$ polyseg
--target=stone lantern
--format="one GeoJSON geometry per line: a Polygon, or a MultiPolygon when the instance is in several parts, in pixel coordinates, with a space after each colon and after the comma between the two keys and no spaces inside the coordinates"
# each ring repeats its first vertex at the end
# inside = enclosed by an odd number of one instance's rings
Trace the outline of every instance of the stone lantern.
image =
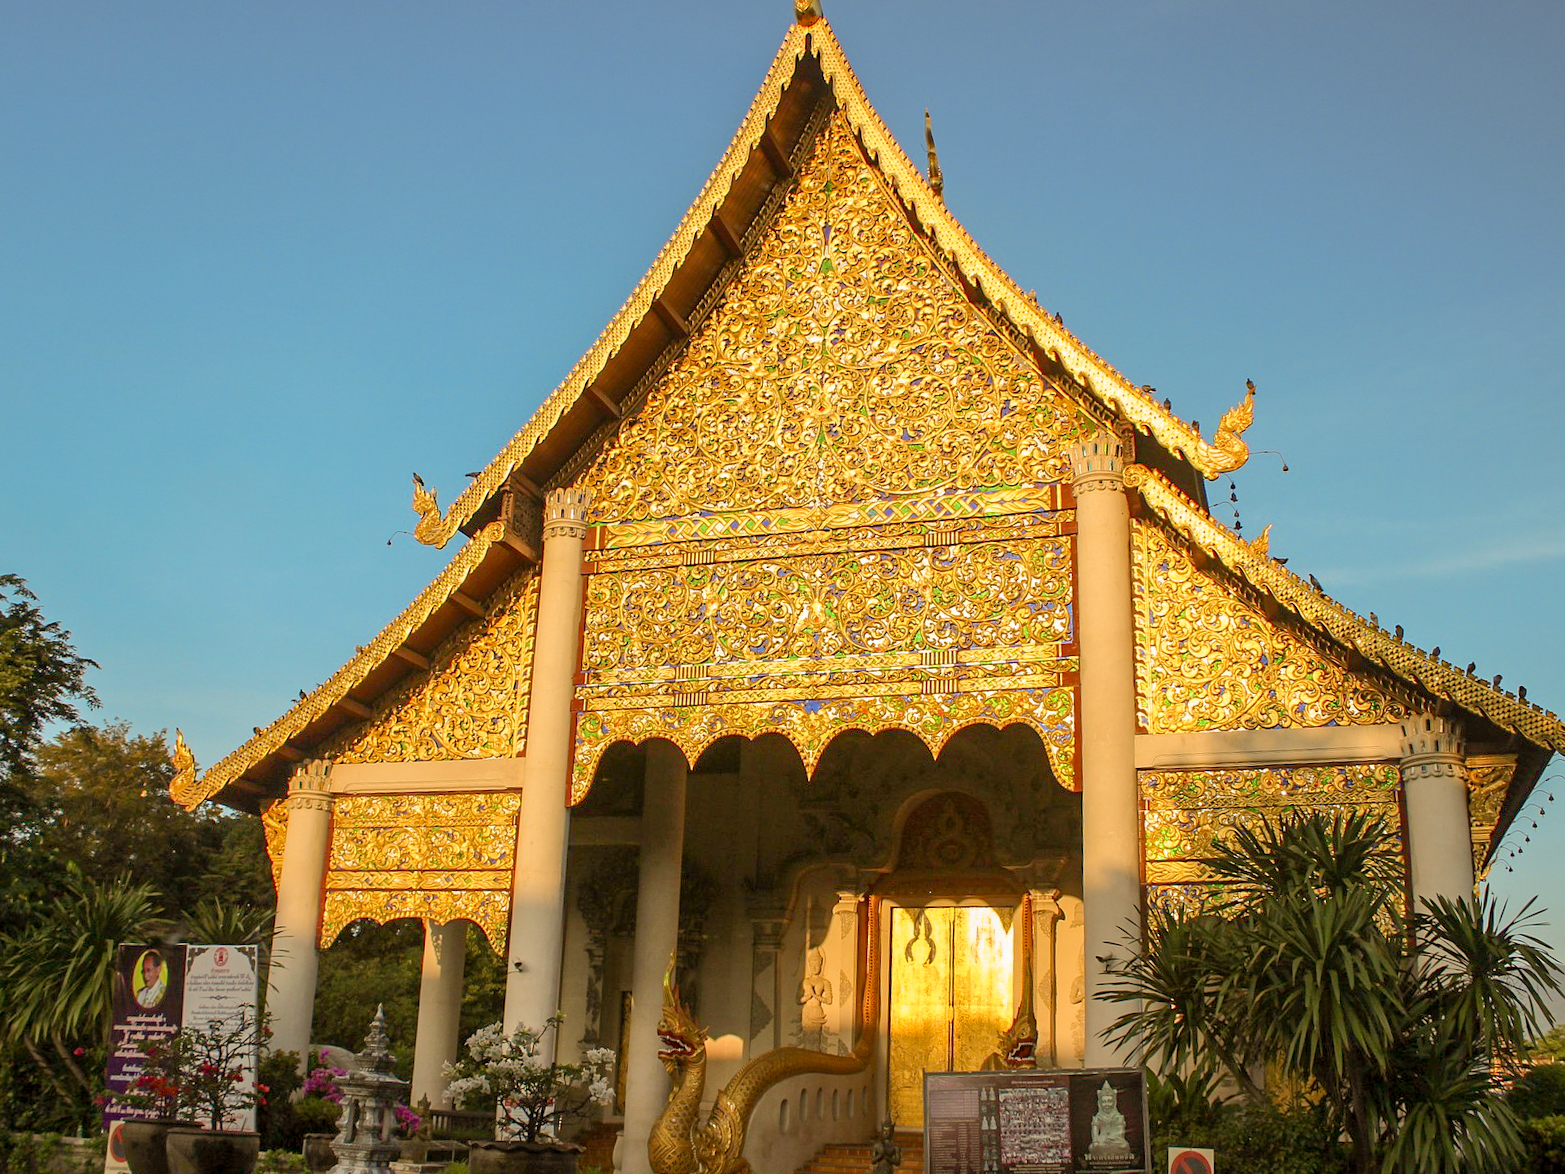
{"type": "Polygon", "coordinates": [[[400,1142],[396,1139],[397,1124],[394,1108],[409,1085],[392,1073],[394,1060],[385,1028],[384,1005],[377,1009],[362,1051],[355,1056],[352,1072],[337,1081],[344,1098],[339,1132],[331,1143],[338,1160],[334,1174],[390,1174],[390,1164],[400,1157],[400,1142]]]}

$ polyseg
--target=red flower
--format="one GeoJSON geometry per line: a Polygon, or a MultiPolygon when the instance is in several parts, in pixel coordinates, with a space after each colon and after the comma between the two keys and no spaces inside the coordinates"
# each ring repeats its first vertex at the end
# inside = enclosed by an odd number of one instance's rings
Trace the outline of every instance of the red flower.
{"type": "Polygon", "coordinates": [[[270,1089],[268,1085],[258,1083],[255,1087],[258,1092],[264,1094],[270,1092],[270,1089]]]}
{"type": "Polygon", "coordinates": [[[85,1047],[78,1046],[73,1050],[73,1054],[79,1057],[85,1055],[85,1047]]]}

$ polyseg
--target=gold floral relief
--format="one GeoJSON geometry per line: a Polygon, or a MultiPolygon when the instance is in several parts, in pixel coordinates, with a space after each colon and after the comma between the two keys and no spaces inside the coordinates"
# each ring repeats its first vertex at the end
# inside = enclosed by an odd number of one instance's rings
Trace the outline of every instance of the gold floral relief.
{"type": "Polygon", "coordinates": [[[261,811],[262,826],[275,893],[279,891],[286,842],[288,817],[287,796],[275,800],[261,811]]]}
{"type": "Polygon", "coordinates": [[[334,808],[320,943],[326,946],[354,920],[368,919],[383,923],[399,917],[423,917],[441,921],[465,917],[479,924],[495,949],[504,949],[520,795],[507,792],[404,795],[350,795],[337,798],[334,808]]]}
{"type": "Polygon", "coordinates": [[[1265,616],[1216,575],[1197,568],[1185,550],[1167,537],[1156,524],[1138,520],[1133,525],[1133,586],[1136,607],[1138,708],[1141,725],[1151,733],[1377,723],[1405,718],[1408,708],[1361,675],[1349,672],[1338,655],[1319,648],[1265,616]]]}
{"type": "Polygon", "coordinates": [[[1396,763],[1308,766],[1280,768],[1179,771],[1144,771],[1139,773],[1143,810],[1146,878],[1149,885],[1189,885],[1204,880],[1204,871],[1197,861],[1238,827],[1255,827],[1276,819],[1282,813],[1295,810],[1362,811],[1381,815],[1392,829],[1400,834],[1399,769],[1396,763]]]}
{"type": "Polygon", "coordinates": [[[594,492],[592,520],[597,523],[695,517],[713,513],[787,510],[934,492],[1038,485],[1067,479],[1063,453],[1078,427],[1071,401],[988,321],[908,222],[885,182],[866,162],[844,115],[836,111],[825,125],[768,235],[747,256],[743,270],[640,409],[622,423],[618,436],[585,479],[594,492]]]}
{"type": "Polygon", "coordinates": [[[772,665],[771,672],[822,667],[834,659],[904,653],[1055,646],[1071,641],[1071,579],[1069,538],[1055,537],[1012,542],[812,555],[734,563],[593,574],[588,585],[583,664],[590,674],[640,672],[674,666],[800,661],[797,666],[772,665]]]}
{"type": "Polygon", "coordinates": [[[490,599],[488,615],[457,628],[430,656],[430,671],[413,673],[395,686],[376,703],[374,716],[332,741],[323,753],[345,763],[425,761],[519,756],[524,755],[538,587],[536,575],[518,574],[490,599]]]}
{"type": "Polygon", "coordinates": [[[1001,727],[1020,723],[1035,729],[1043,740],[1052,772],[1063,787],[1075,789],[1075,694],[1071,687],[1038,685],[998,688],[961,682],[951,691],[920,693],[897,690],[868,695],[872,686],[844,687],[845,697],[816,696],[732,699],[708,697],[688,706],[667,703],[590,710],[579,715],[571,802],[578,803],[586,796],[601,754],[615,741],[639,742],[662,737],[680,747],[692,763],[707,746],[728,735],[753,738],[766,733],[782,734],[798,749],[807,770],[813,770],[831,738],[848,729],[873,733],[900,728],[921,739],[936,756],[950,739],[965,726],[983,723],[1001,727]]]}

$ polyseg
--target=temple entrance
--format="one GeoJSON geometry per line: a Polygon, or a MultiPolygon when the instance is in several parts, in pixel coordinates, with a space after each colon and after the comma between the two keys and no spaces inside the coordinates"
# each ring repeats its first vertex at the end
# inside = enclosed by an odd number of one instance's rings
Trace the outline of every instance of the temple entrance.
{"type": "Polygon", "coordinates": [[[1010,918],[991,906],[900,906],[890,910],[889,1108],[898,1129],[920,1129],[923,1124],[923,1072],[978,1070],[994,1050],[998,1034],[1010,1026],[1015,1010],[1012,989],[1014,946],[1010,918]]]}

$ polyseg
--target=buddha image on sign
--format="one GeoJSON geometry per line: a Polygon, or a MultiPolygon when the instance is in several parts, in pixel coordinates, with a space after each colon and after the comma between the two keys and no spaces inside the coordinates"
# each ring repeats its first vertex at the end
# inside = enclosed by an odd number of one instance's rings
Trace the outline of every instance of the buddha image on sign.
{"type": "Polygon", "coordinates": [[[1116,1091],[1106,1079],[1097,1092],[1097,1110],[1091,1121],[1091,1143],[1088,1154],[1089,1161],[1120,1161],[1134,1156],[1126,1137],[1126,1120],[1119,1108],[1116,1091]]]}
{"type": "Polygon", "coordinates": [[[132,987],[136,1002],[141,1007],[147,1009],[156,1008],[163,1000],[168,990],[168,967],[158,950],[147,950],[140,955],[133,970],[132,987]]]}

